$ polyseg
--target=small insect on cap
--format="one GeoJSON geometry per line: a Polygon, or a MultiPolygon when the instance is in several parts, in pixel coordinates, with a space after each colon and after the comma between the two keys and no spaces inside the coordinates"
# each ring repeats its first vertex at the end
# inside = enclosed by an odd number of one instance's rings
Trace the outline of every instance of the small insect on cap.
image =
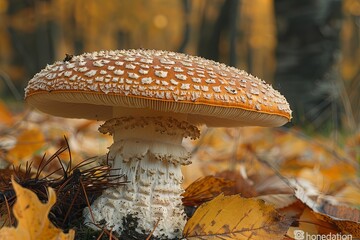
{"type": "Polygon", "coordinates": [[[112,118],[113,107],[121,107],[141,109],[150,109],[158,111],[179,113],[186,114],[189,122],[196,124],[206,124],[210,126],[244,126],[248,125],[269,126],[280,126],[291,120],[291,111],[285,98],[277,91],[263,81],[241,70],[216,62],[199,57],[173,52],[139,49],[141,50],[132,50],[104,51],[83,54],[78,56],[67,57],[65,61],[60,61],[48,66],[30,80],[25,92],[26,102],[42,111],[56,116],[105,120],[112,118]]]}

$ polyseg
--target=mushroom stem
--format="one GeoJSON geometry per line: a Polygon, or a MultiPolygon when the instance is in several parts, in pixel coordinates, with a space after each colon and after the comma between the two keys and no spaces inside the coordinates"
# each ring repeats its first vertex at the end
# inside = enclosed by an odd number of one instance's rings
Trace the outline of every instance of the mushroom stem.
{"type": "MultiPolygon", "coordinates": [[[[113,161],[113,169],[119,169],[119,173],[127,176],[128,183],[124,186],[108,189],[95,201],[91,207],[96,223],[105,221],[108,227],[120,233],[125,229],[124,220],[128,215],[137,219],[138,225],[136,231],[145,234],[150,233],[158,222],[153,235],[157,237],[169,239],[181,237],[183,228],[186,222],[181,197],[183,190],[181,186],[183,178],[181,171],[181,165],[186,165],[191,163],[189,159],[190,155],[181,144],[183,137],[195,138],[199,136],[199,130],[194,126],[184,121],[179,121],[170,117],[120,117],[108,121],[98,129],[103,133],[111,133],[114,138],[114,143],[109,149],[109,156],[113,161]]],[[[89,213],[86,218],[91,221],[89,213]]]]}

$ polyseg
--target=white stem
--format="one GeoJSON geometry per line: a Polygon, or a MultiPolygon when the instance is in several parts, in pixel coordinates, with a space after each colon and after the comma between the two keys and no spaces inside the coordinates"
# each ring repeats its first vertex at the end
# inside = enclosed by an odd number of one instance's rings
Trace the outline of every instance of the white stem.
{"type": "Polygon", "coordinates": [[[182,190],[181,185],[183,178],[181,171],[181,165],[190,164],[189,154],[181,145],[183,137],[197,137],[199,133],[197,128],[185,122],[181,122],[169,117],[144,117],[130,118],[123,117],[107,121],[99,130],[112,133],[114,137],[114,144],[110,147],[109,158],[114,159],[113,168],[119,168],[119,174],[125,174],[129,183],[123,186],[106,190],[92,205],[92,210],[96,223],[105,220],[107,226],[120,233],[124,229],[123,220],[126,216],[131,215],[137,219],[138,225],[137,231],[148,235],[155,227],[154,236],[168,239],[181,237],[182,231],[186,221],[181,199],[182,190]]]}

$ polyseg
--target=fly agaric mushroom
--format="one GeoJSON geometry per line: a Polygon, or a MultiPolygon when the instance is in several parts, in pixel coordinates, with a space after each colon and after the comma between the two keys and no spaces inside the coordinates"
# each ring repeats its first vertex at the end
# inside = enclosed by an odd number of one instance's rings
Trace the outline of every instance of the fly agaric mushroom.
{"type": "MultiPolygon", "coordinates": [[[[186,221],[181,199],[183,191],[181,187],[182,177],[180,166],[190,164],[189,154],[181,145],[183,137],[199,138],[198,124],[227,127],[255,125],[260,126],[280,126],[291,120],[291,111],[285,98],[265,82],[241,70],[198,57],[172,52],[152,50],[122,50],[120,51],[103,51],[83,54],[48,66],[30,80],[26,90],[26,102],[44,112],[61,117],[96,119],[107,121],[98,129],[102,133],[110,133],[114,139],[114,143],[109,149],[109,156],[113,161],[113,168],[120,169],[118,173],[126,175],[129,183],[118,188],[107,189],[92,205],[91,209],[96,222],[106,222],[106,226],[119,233],[124,230],[124,219],[128,216],[134,216],[138,221],[137,232],[147,234],[154,230],[153,236],[167,239],[180,237],[186,221]]],[[[86,218],[91,221],[88,212],[86,218]]]]}

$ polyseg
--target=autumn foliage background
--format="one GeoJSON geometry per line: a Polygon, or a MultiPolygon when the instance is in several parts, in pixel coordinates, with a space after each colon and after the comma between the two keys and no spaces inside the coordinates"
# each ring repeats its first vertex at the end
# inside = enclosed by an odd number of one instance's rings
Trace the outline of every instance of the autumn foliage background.
{"type": "MultiPolygon", "coordinates": [[[[0,164],[3,171],[10,170],[12,165],[25,167],[27,161],[31,161],[34,172],[41,164],[41,160],[56,153],[58,149],[66,145],[65,135],[71,151],[60,152],[58,157],[62,163],[76,165],[87,159],[106,154],[111,138],[97,132],[98,122],[50,117],[28,108],[23,100],[23,90],[30,78],[43,67],[64,58],[66,54],[76,54],[106,49],[145,48],[178,51],[201,56],[243,69],[267,81],[287,97],[294,112],[294,121],[283,128],[272,129],[251,127],[247,128],[217,129],[202,127],[202,136],[197,142],[185,141],[184,145],[192,152],[193,164],[184,169],[184,188],[188,187],[184,195],[184,204],[191,213],[199,206],[224,209],[224,201],[235,201],[229,205],[233,212],[242,210],[238,206],[246,205],[258,211],[239,226],[232,226],[229,214],[220,215],[217,235],[240,239],[255,233],[261,236],[269,235],[273,239],[294,239],[294,229],[314,234],[343,233],[360,238],[360,190],[359,173],[360,151],[360,26],[360,0],[303,1],[277,0],[213,0],[179,0],[175,1],[157,0],[116,1],[70,0],[24,1],[0,0],[0,164]],[[253,222],[264,223],[255,231],[253,222]],[[268,228],[265,223],[270,223],[275,228],[268,228]],[[229,224],[228,230],[220,227],[229,224]]],[[[208,226],[214,219],[211,215],[203,219],[204,209],[198,208],[197,215],[190,219],[184,233],[189,239],[208,235],[213,229],[196,230],[196,225],[208,226]]],[[[1,222],[8,227],[14,223],[6,214],[8,209],[4,204],[5,185],[9,186],[10,178],[6,178],[0,187],[2,206],[1,222]]],[[[59,161],[54,161],[42,170],[43,177],[59,168],[59,161]]]]}

